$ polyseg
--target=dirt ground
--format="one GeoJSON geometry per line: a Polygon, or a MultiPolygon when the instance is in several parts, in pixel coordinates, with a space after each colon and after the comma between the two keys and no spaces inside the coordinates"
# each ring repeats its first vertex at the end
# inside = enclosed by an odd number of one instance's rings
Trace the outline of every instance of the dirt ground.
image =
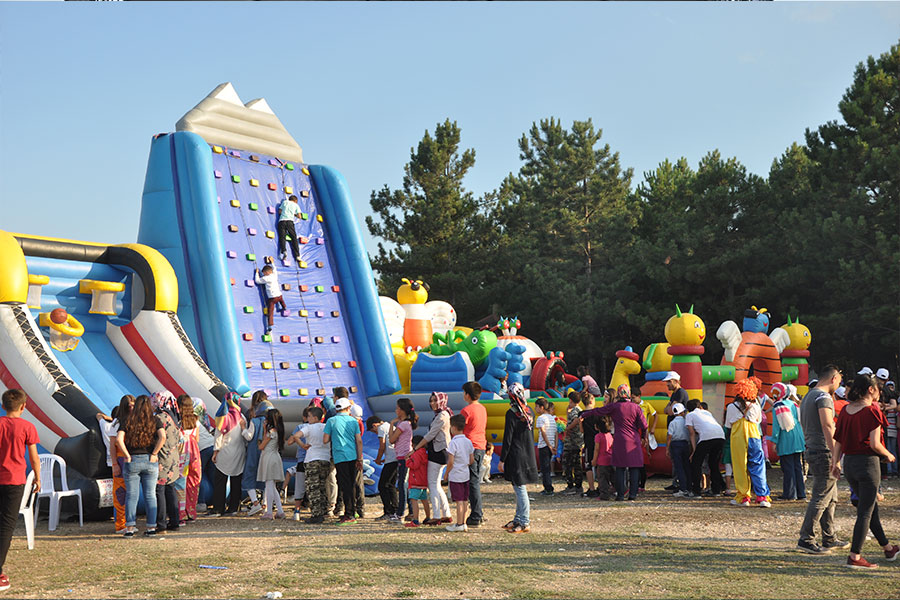
{"type": "MultiPolygon", "coordinates": [[[[112,533],[112,523],[62,523],[56,532],[48,532],[45,516],[38,525],[34,551],[27,551],[21,519],[5,569],[13,586],[4,596],[36,598],[263,598],[267,592],[281,592],[285,597],[384,598],[569,598],[627,597],[742,598],[900,598],[900,562],[886,563],[875,541],[867,541],[863,554],[881,566],[876,573],[861,573],[844,568],[846,550],[815,557],[793,551],[806,502],[773,501],[773,509],[734,507],[727,498],[676,499],[662,489],[669,480],[655,476],[637,502],[608,502],[569,496],[540,496],[540,486],[532,486],[532,533],[510,535],[499,528],[513,516],[514,502],[511,486],[499,479],[484,487],[487,523],[467,533],[450,533],[434,527],[411,529],[372,521],[381,514],[379,498],[367,498],[367,519],[353,526],[308,525],[288,520],[264,521],[254,517],[203,518],[174,533],[148,538],[125,539],[112,533]]],[[[885,501],[880,505],[882,521],[892,542],[900,537],[900,479],[889,479],[884,482],[885,501]]],[[[849,540],[856,515],[844,482],[836,518],[840,537],[849,540]]],[[[777,496],[781,485],[779,471],[771,470],[770,483],[777,496]]]]}

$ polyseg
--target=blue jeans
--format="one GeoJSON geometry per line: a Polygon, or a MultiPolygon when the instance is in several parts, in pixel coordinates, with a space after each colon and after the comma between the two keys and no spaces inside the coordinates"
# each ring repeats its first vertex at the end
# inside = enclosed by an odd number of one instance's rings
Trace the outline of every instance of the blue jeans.
{"type": "Polygon", "coordinates": [[[795,453],[778,457],[783,473],[783,499],[806,499],[806,493],[801,462],[801,453],[795,453]]]}
{"type": "Polygon", "coordinates": [[[626,486],[626,470],[628,473],[629,484],[628,493],[628,499],[633,500],[637,497],[640,475],[640,467],[615,467],[616,473],[615,485],[616,489],[616,500],[622,500],[625,498],[626,486]]]}
{"type": "Polygon", "coordinates": [[[397,482],[398,495],[397,514],[398,517],[403,517],[407,510],[411,511],[408,506],[407,481],[408,468],[404,459],[398,459],[397,482]]]}
{"type": "Polygon", "coordinates": [[[136,512],[140,488],[143,487],[147,526],[148,529],[156,529],[157,508],[156,491],[158,476],[158,463],[150,462],[148,454],[132,455],[131,462],[126,462],[123,477],[126,487],[126,527],[134,527],[136,523],[136,512]]]}
{"type": "Polygon", "coordinates": [[[691,450],[689,442],[685,440],[672,440],[670,444],[670,453],[673,466],[673,473],[678,483],[679,490],[686,493],[691,490],[690,467],[690,457],[691,450]]]}
{"type": "Polygon", "coordinates": [[[483,510],[481,490],[482,468],[482,460],[485,454],[485,450],[474,449],[474,461],[469,466],[470,475],[469,486],[469,495],[470,513],[467,519],[468,524],[480,523],[483,519],[483,510]]]}
{"type": "Polygon", "coordinates": [[[514,520],[517,523],[524,526],[530,524],[530,503],[527,491],[527,487],[524,485],[517,486],[513,484],[513,487],[516,499],[516,510],[514,520]]]}
{"type": "Polygon", "coordinates": [[[547,446],[539,448],[540,469],[544,491],[553,492],[551,465],[552,457],[551,449],[547,446]]]}

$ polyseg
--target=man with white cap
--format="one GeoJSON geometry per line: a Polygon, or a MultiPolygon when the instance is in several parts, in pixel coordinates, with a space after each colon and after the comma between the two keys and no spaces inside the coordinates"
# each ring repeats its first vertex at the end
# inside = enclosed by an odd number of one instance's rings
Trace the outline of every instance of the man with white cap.
{"type": "MultiPolygon", "coordinates": [[[[668,371],[662,379],[666,384],[670,394],[669,400],[664,410],[667,417],[667,425],[671,424],[674,418],[673,408],[675,404],[680,403],[684,408],[689,400],[687,393],[681,386],[681,381],[680,374],[675,371],[668,371]]],[[[668,491],[674,491],[680,489],[677,472],[673,469],[673,479],[671,484],[665,488],[668,491]]],[[[690,481],[680,482],[690,488],[690,481]]],[[[688,469],[687,473],[691,473],[688,469]]]]}
{"type": "Polygon", "coordinates": [[[344,503],[344,514],[339,521],[338,525],[347,525],[356,523],[357,508],[356,503],[356,483],[357,473],[363,470],[362,442],[360,430],[358,421],[349,414],[351,403],[348,398],[337,398],[335,402],[336,415],[326,422],[323,437],[323,444],[330,444],[334,463],[337,473],[337,481],[344,503]]]}
{"type": "Polygon", "coordinates": [[[673,494],[677,497],[693,496],[690,490],[690,480],[688,474],[690,470],[690,458],[691,450],[689,433],[684,420],[685,406],[680,403],[675,403],[672,407],[673,418],[668,427],[667,433],[666,454],[672,462],[675,479],[678,485],[678,490],[673,494]]]}
{"type": "Polygon", "coordinates": [[[889,378],[889,373],[888,369],[884,368],[879,368],[875,374],[878,379],[881,380],[882,386],[886,383],[889,378]]]}
{"type": "Polygon", "coordinates": [[[866,366],[865,366],[857,372],[857,375],[872,375],[873,373],[872,369],[866,366]]]}

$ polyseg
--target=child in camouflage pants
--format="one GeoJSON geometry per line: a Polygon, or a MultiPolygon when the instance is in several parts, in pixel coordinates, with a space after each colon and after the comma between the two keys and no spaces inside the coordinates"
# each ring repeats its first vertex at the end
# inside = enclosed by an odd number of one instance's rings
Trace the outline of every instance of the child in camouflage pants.
{"type": "Polygon", "coordinates": [[[573,391],[569,395],[569,403],[567,409],[567,422],[564,440],[562,459],[563,474],[567,483],[567,488],[561,493],[568,494],[581,493],[584,474],[581,455],[584,442],[580,422],[581,410],[578,405],[580,401],[578,393],[573,391]]]}
{"type": "Polygon", "coordinates": [[[296,442],[307,451],[304,461],[304,468],[306,475],[306,490],[311,516],[305,522],[310,523],[323,523],[327,512],[328,504],[326,489],[326,481],[330,472],[333,467],[330,458],[330,445],[323,442],[324,426],[322,420],[324,413],[321,407],[311,405],[305,411],[306,424],[290,439],[296,442]]]}

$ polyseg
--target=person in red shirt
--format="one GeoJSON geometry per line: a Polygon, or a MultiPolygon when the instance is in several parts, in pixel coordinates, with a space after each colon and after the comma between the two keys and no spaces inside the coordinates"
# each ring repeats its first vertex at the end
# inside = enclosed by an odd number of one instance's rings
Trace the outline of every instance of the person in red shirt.
{"type": "Polygon", "coordinates": [[[848,404],[838,417],[834,439],[832,476],[840,478],[842,455],[845,478],[858,495],[857,516],[847,563],[848,568],[871,569],[879,565],[867,562],[860,554],[868,529],[881,546],[888,561],[895,561],[900,553],[900,547],[891,544],[885,534],[879,516],[877,497],[881,481],[880,456],[890,463],[895,461],[896,457],[884,447],[884,433],[888,423],[876,403],[880,394],[880,387],[874,376],[867,374],[858,374],[848,393],[848,404]]]}
{"type": "Polygon", "coordinates": [[[482,476],[482,460],[485,454],[487,444],[486,435],[487,412],[485,407],[478,401],[483,389],[477,381],[471,381],[464,384],[462,388],[466,405],[460,412],[466,419],[466,423],[463,433],[472,442],[474,449],[474,460],[469,466],[470,473],[469,490],[470,513],[466,521],[467,527],[478,527],[484,522],[482,496],[480,491],[482,476]]]}
{"type": "Polygon", "coordinates": [[[25,491],[26,473],[25,450],[27,449],[30,462],[35,473],[34,492],[40,492],[40,463],[36,446],[39,442],[37,431],[33,424],[21,418],[27,399],[26,393],[18,389],[10,389],[2,394],[2,405],[6,415],[0,418],[0,591],[11,588],[9,580],[3,569],[18,516],[20,504],[25,491]]]}
{"type": "MultiPolygon", "coordinates": [[[[431,521],[430,506],[428,500],[428,479],[427,475],[428,465],[428,454],[425,448],[421,447],[409,454],[405,460],[409,473],[408,493],[411,507],[412,519],[405,524],[406,527],[418,527],[425,521],[431,521]],[[420,521],[418,501],[422,502],[425,517],[424,521],[420,521]]],[[[413,448],[423,440],[423,436],[416,435],[412,438],[413,448]]]]}

